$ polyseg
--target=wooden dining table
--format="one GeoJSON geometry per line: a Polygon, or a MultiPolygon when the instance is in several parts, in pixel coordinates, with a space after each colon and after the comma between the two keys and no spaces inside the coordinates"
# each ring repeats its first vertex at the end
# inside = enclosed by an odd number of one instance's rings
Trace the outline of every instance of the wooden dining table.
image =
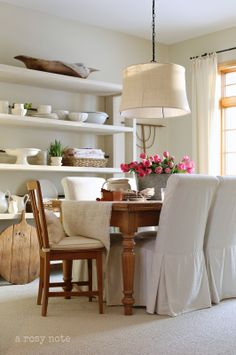
{"type": "Polygon", "coordinates": [[[132,315],[133,311],[133,306],[135,301],[133,295],[134,276],[135,268],[135,259],[134,244],[135,246],[134,236],[139,227],[150,226],[154,226],[158,225],[162,205],[162,201],[147,201],[143,202],[129,201],[116,202],[114,201],[112,205],[112,212],[110,225],[112,226],[119,227],[122,234],[123,239],[122,243],[123,247],[122,257],[123,277],[123,290],[124,296],[122,300],[124,307],[124,315],[132,315]]]}
{"type": "MultiPolygon", "coordinates": [[[[123,246],[122,256],[123,279],[123,292],[124,296],[122,300],[124,307],[124,315],[133,315],[133,306],[135,301],[133,295],[135,264],[135,259],[134,244],[135,246],[134,236],[139,227],[152,226],[157,226],[159,222],[159,219],[162,206],[162,201],[147,201],[143,202],[131,201],[114,201],[112,204],[112,209],[110,225],[114,227],[119,227],[121,233],[123,238],[122,244],[123,246]]],[[[72,264],[66,263],[63,262],[63,275],[67,290],[72,289],[71,278],[72,264]]]]}

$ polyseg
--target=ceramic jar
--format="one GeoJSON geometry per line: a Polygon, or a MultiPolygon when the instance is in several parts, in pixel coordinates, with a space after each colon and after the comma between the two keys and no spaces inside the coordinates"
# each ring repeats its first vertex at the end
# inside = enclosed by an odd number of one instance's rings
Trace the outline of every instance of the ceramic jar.
{"type": "Polygon", "coordinates": [[[0,113],[8,114],[9,112],[9,102],[4,100],[1,100],[0,103],[0,113]]]}
{"type": "Polygon", "coordinates": [[[126,191],[131,189],[131,187],[129,183],[129,179],[125,178],[117,179],[111,178],[106,181],[107,190],[112,191],[126,191]]]}

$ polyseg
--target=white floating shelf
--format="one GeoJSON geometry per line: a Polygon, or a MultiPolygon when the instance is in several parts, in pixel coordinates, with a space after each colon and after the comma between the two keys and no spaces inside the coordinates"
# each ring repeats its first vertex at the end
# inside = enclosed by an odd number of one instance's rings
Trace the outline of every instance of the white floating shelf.
{"type": "Polygon", "coordinates": [[[36,117],[24,116],[20,116],[9,114],[0,114],[0,124],[16,126],[21,127],[38,127],[48,129],[68,131],[73,131],[92,133],[98,135],[110,135],[118,133],[133,133],[133,127],[115,126],[111,125],[97,124],[81,122],[75,122],[63,120],[51,119],[36,117]]]}
{"type": "MultiPolygon", "coordinates": [[[[21,213],[14,214],[8,213],[0,213],[0,220],[5,220],[20,219],[21,215],[21,213]]],[[[25,213],[26,220],[27,219],[33,219],[33,213],[25,213]]]]}
{"type": "Polygon", "coordinates": [[[65,173],[63,172],[78,173],[99,173],[103,174],[105,173],[109,174],[118,173],[122,173],[122,171],[118,168],[107,168],[85,167],[80,167],[62,166],[58,166],[36,165],[26,165],[12,164],[8,164],[0,163],[0,171],[24,171],[55,172],[60,172],[65,173]]]}
{"type": "Polygon", "coordinates": [[[57,74],[51,73],[35,70],[19,67],[11,66],[0,64],[0,81],[5,82],[44,88],[73,92],[86,94],[90,94],[98,96],[104,96],[117,95],[121,94],[122,86],[118,84],[104,82],[87,79],[81,79],[76,77],[57,74]]]}
{"type": "MultiPolygon", "coordinates": [[[[0,220],[7,220],[20,219],[21,217],[21,213],[11,214],[13,213],[0,213],[0,220]]],[[[25,213],[25,218],[28,219],[32,219],[34,218],[33,213],[25,213]]],[[[54,212],[54,213],[58,218],[59,216],[59,212],[54,212]]]]}

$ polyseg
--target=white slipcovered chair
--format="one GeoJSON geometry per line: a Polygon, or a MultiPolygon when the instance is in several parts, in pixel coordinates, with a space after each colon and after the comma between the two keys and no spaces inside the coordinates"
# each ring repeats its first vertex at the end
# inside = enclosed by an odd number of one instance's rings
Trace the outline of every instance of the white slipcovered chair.
{"type": "Polygon", "coordinates": [[[96,198],[101,198],[101,189],[106,180],[104,178],[94,177],[64,177],[61,181],[64,190],[65,198],[65,199],[74,200],[96,200],[96,198]]]}
{"type": "MultiPolygon", "coordinates": [[[[134,291],[135,305],[147,305],[147,312],[173,316],[186,312],[211,306],[210,294],[203,250],[203,243],[208,212],[218,183],[217,178],[208,176],[174,174],[168,180],[167,186],[159,223],[157,238],[148,240],[137,240],[135,251],[136,252],[134,291]]],[[[110,281],[108,274],[107,292],[109,302],[113,304],[115,292],[121,294],[122,284],[120,280],[112,281],[112,274],[116,272],[113,267],[114,263],[112,260],[107,269],[110,274],[110,281]]],[[[111,248],[110,257],[114,259],[111,248]]],[[[120,271],[121,265],[115,267],[120,271]]]]}
{"type": "Polygon", "coordinates": [[[205,256],[211,294],[211,299],[213,303],[218,303],[223,299],[232,297],[236,297],[236,177],[219,177],[220,183],[216,198],[209,215],[209,219],[207,225],[205,240],[205,256]]]}

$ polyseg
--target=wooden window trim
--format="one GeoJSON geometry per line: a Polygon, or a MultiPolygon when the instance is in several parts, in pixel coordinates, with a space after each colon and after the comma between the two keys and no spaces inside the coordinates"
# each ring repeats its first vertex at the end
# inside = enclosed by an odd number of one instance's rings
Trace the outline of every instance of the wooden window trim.
{"type": "Polygon", "coordinates": [[[231,96],[233,97],[224,97],[222,98],[220,103],[221,107],[222,108],[226,108],[235,107],[236,105],[236,96],[231,96]]]}
{"type": "Polygon", "coordinates": [[[220,74],[227,73],[235,71],[236,67],[236,61],[228,61],[230,62],[226,62],[218,64],[218,71],[220,74]]]}
{"type": "Polygon", "coordinates": [[[232,72],[236,72],[236,60],[228,62],[222,63],[218,65],[218,72],[221,77],[221,90],[220,111],[220,117],[221,123],[220,121],[221,129],[221,163],[220,161],[221,167],[221,174],[226,173],[225,160],[226,155],[230,153],[232,154],[236,153],[236,151],[234,152],[228,152],[224,150],[224,140],[226,131],[227,131],[224,126],[224,110],[231,107],[236,107],[236,96],[227,97],[223,96],[225,95],[225,89],[226,85],[225,78],[225,74],[232,72]]]}

